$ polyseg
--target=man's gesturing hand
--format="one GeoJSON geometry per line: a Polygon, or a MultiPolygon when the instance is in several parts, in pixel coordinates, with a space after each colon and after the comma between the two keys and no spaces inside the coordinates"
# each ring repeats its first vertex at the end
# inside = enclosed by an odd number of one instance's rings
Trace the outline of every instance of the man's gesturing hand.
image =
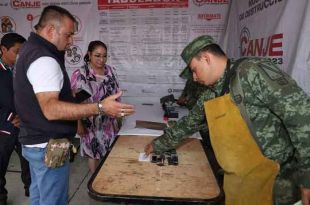
{"type": "Polygon", "coordinates": [[[103,110],[105,114],[114,117],[122,117],[130,115],[134,113],[135,112],[134,107],[134,106],[129,104],[121,103],[115,100],[118,98],[122,95],[122,93],[121,91],[117,93],[108,97],[101,101],[102,107],[103,105],[103,110]]]}

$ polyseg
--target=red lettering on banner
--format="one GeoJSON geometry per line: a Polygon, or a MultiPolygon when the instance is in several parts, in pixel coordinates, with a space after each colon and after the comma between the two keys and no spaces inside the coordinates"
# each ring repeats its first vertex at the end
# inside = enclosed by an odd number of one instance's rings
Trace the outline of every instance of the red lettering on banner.
{"type": "Polygon", "coordinates": [[[279,33],[281,34],[275,34],[267,38],[255,39],[251,39],[251,40],[245,37],[241,37],[241,48],[242,48],[241,52],[242,56],[283,56],[282,44],[283,34],[284,33],[279,33]]]}
{"type": "Polygon", "coordinates": [[[32,21],[33,19],[33,15],[32,14],[28,14],[26,18],[27,18],[28,21],[32,21]]]}
{"type": "Polygon", "coordinates": [[[221,19],[221,14],[219,13],[215,13],[217,14],[198,14],[198,18],[197,16],[198,19],[207,20],[209,21],[215,19],[221,19]]]}
{"type": "Polygon", "coordinates": [[[255,39],[255,48],[254,53],[258,53],[258,56],[262,56],[263,46],[263,41],[265,40],[261,39],[255,39]]]}
{"type": "Polygon", "coordinates": [[[11,3],[12,8],[16,9],[23,8],[40,8],[41,6],[41,1],[25,1],[17,0],[13,0],[11,3]]]}
{"type": "Polygon", "coordinates": [[[281,50],[276,51],[274,50],[278,48],[281,49],[282,47],[282,41],[278,42],[274,42],[279,39],[282,40],[283,38],[283,33],[280,34],[276,34],[272,36],[270,47],[269,54],[271,56],[281,56],[283,55],[283,51],[281,50]]]}

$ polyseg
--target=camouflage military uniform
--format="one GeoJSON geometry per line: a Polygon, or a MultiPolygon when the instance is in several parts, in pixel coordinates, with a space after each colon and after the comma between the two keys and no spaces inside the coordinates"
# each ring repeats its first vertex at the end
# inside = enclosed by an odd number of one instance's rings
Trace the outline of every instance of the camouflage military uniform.
{"type": "MultiPolygon", "coordinates": [[[[299,186],[310,188],[310,98],[290,77],[279,70],[276,66],[269,64],[265,64],[262,60],[250,58],[239,65],[247,67],[246,75],[241,75],[240,82],[245,96],[244,101],[246,111],[252,123],[253,129],[257,137],[257,141],[264,155],[270,159],[277,161],[280,165],[281,169],[276,181],[274,191],[276,204],[292,204],[298,196],[299,186]],[[284,78],[278,82],[278,89],[274,88],[257,69],[266,66],[272,66],[276,73],[281,73],[284,78]]],[[[153,147],[155,152],[161,152],[176,147],[183,139],[201,129],[206,124],[205,120],[203,102],[218,97],[221,91],[227,71],[212,88],[203,92],[197,103],[190,112],[189,115],[179,120],[174,128],[167,128],[163,135],[153,141],[153,147]]],[[[270,80],[274,77],[270,75],[270,80]]]]}
{"type": "MultiPolygon", "coordinates": [[[[193,80],[192,73],[185,70],[186,71],[182,71],[180,75],[181,78],[187,79],[185,86],[181,95],[179,99],[182,98],[186,98],[187,100],[186,104],[185,105],[188,110],[190,110],[194,107],[200,96],[205,90],[210,89],[209,87],[198,83],[193,80]]],[[[209,137],[209,133],[206,123],[205,126],[200,130],[199,131],[202,138],[207,147],[211,147],[210,139],[209,137]]]]}
{"type": "Polygon", "coordinates": [[[206,89],[210,89],[208,87],[200,84],[192,80],[194,79],[190,78],[186,81],[186,82],[185,86],[181,95],[180,98],[185,97],[187,98],[187,102],[185,106],[190,110],[193,108],[199,98],[201,93],[206,89]]]}

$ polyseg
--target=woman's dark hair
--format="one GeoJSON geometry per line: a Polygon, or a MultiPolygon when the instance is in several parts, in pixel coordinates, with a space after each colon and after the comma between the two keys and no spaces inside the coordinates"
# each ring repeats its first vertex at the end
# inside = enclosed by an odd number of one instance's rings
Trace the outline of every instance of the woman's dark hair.
{"type": "Polygon", "coordinates": [[[101,41],[91,41],[88,46],[88,49],[86,55],[84,57],[84,62],[86,62],[86,63],[90,61],[90,59],[88,53],[89,52],[90,52],[94,51],[97,47],[101,46],[105,48],[107,52],[107,46],[101,41]]]}
{"type": "Polygon", "coordinates": [[[225,52],[222,49],[218,44],[210,44],[208,45],[203,48],[194,56],[198,58],[198,59],[201,58],[202,53],[207,52],[208,52],[216,56],[226,56],[225,52]]]}
{"type": "Polygon", "coordinates": [[[6,47],[8,49],[9,49],[15,45],[16,43],[20,43],[21,44],[25,42],[27,40],[24,37],[16,33],[8,33],[4,35],[1,39],[1,41],[0,45],[6,47]]]}

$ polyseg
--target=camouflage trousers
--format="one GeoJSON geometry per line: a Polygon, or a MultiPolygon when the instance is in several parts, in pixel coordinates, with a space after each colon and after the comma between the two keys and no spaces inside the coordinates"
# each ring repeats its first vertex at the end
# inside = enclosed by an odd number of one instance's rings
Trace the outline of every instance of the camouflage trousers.
{"type": "Polygon", "coordinates": [[[296,183],[297,172],[295,171],[294,167],[296,167],[296,163],[295,162],[291,162],[291,163],[284,165],[284,167],[281,166],[281,170],[279,175],[277,176],[274,187],[274,205],[292,205],[297,202],[301,198],[300,193],[300,188],[296,183]]]}

